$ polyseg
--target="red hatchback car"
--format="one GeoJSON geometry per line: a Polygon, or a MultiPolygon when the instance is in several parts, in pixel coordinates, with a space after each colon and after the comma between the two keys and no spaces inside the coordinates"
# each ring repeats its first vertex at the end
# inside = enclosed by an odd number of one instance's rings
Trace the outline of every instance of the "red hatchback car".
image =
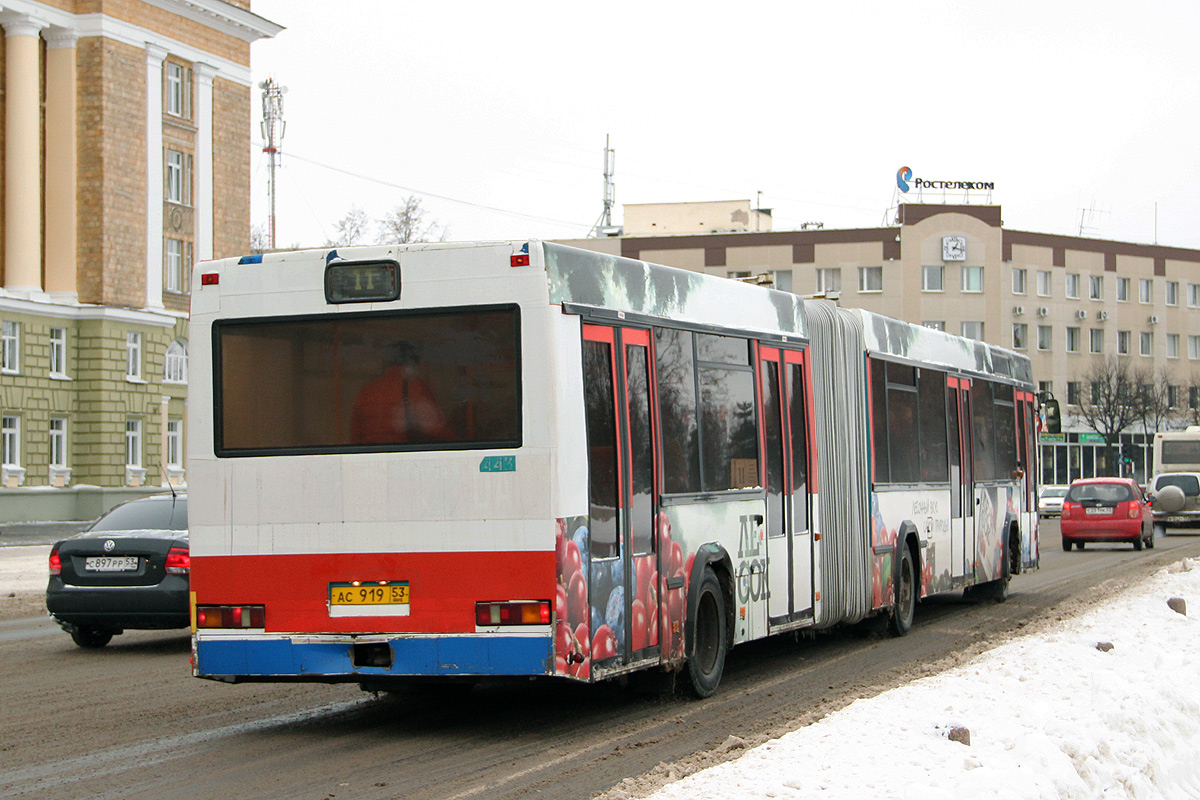
{"type": "Polygon", "coordinates": [[[1083,549],[1085,542],[1129,542],[1137,550],[1154,547],[1151,503],[1136,482],[1127,478],[1105,477],[1077,480],[1071,484],[1064,499],[1060,524],[1063,549],[1070,550],[1072,543],[1078,549],[1083,549]]]}

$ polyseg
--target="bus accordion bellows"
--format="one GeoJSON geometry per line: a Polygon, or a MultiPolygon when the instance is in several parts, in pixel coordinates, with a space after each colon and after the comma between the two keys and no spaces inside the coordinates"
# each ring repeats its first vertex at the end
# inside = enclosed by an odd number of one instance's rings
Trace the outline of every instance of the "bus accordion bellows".
{"type": "Polygon", "coordinates": [[[1038,565],[1034,391],[1029,359],[1008,350],[882,316],[711,276],[543,241],[362,247],[276,253],[201,263],[194,276],[188,430],[194,675],[216,680],[355,682],[368,689],[390,689],[418,679],[470,680],[540,676],[591,682],[649,669],[677,676],[700,697],[716,691],[730,647],[779,632],[824,629],[880,615],[897,635],[908,632],[918,599],[954,589],[1003,600],[1012,574],[1038,565]]]}

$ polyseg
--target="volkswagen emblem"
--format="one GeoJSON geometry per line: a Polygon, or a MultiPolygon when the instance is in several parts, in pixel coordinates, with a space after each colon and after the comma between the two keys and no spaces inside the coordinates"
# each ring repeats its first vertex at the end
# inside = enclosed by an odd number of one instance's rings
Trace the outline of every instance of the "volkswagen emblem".
{"type": "Polygon", "coordinates": [[[104,542],[103,549],[107,552],[112,551],[115,547],[115,540],[109,539],[104,542]]]}

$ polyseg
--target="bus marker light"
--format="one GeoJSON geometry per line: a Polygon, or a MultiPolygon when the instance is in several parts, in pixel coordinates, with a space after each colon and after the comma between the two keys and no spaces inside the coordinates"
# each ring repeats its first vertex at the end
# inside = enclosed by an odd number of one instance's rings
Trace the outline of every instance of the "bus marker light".
{"type": "Polygon", "coordinates": [[[515,267],[530,266],[530,256],[527,254],[515,254],[510,257],[510,266],[515,267]]]}
{"type": "Polygon", "coordinates": [[[219,285],[219,273],[205,273],[201,275],[201,283],[203,286],[214,285],[219,285]]]}

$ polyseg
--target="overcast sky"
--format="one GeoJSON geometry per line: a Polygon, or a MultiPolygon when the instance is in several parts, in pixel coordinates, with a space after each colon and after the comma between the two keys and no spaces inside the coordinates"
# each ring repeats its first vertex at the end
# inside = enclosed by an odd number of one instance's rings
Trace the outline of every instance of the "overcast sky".
{"type": "MultiPolygon", "coordinates": [[[[414,192],[455,240],[583,237],[601,215],[605,135],[616,152],[616,222],[623,203],[748,199],[774,209],[776,231],[822,221],[827,228],[876,227],[890,222],[899,167],[909,166],[915,178],[993,182],[1006,228],[1200,249],[1200,4],[1189,0],[1129,2],[1056,0],[857,2],[664,3],[660,2],[401,2],[397,0],[253,0],[253,10],[287,29],[251,48],[254,80],[272,77],[288,88],[277,206],[279,246],[322,244],[352,204],[377,219],[414,192]]],[[[267,160],[261,151],[259,90],[254,88],[253,224],[267,222],[267,160]]],[[[962,193],[925,192],[924,202],[963,202],[962,193]]]]}

